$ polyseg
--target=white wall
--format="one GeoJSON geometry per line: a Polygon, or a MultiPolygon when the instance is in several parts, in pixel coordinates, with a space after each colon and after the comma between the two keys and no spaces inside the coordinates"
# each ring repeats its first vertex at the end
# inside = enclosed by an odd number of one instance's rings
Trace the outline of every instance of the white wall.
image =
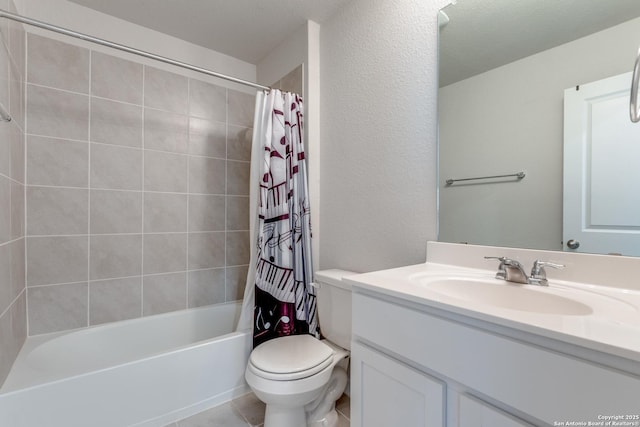
{"type": "Polygon", "coordinates": [[[440,241],[559,250],[562,246],[563,91],[567,88],[631,71],[638,47],[640,28],[640,17],[612,28],[543,52],[440,89],[440,241]],[[445,179],[513,173],[523,170],[527,176],[522,182],[444,187],[445,179]],[[464,114],[464,125],[461,125],[460,114],[464,114]]]}
{"type": "Polygon", "coordinates": [[[426,240],[437,238],[437,128],[436,117],[437,73],[437,9],[447,2],[435,0],[354,0],[328,20],[322,23],[320,35],[321,139],[321,229],[320,268],[347,268],[361,272],[415,263],[424,262],[426,240]]]}
{"type": "MultiPolygon", "coordinates": [[[[249,81],[256,81],[256,69],[255,65],[147,28],[110,16],[65,0],[20,0],[21,13],[28,17],[138,49],[249,81]]],[[[75,39],[26,25],[27,31],[37,33],[69,43],[84,46],[116,56],[119,56],[145,64],[175,72],[176,67],[122,52],[75,39]]],[[[201,74],[180,69],[180,73],[192,77],[210,81],[219,85],[247,92],[255,92],[255,90],[245,86],[214,78],[209,78],[201,74]]]]}

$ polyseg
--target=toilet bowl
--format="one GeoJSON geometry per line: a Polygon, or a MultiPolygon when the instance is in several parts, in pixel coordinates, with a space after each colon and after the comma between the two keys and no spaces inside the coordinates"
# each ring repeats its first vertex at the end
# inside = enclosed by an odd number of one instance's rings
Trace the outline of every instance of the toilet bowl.
{"type": "Polygon", "coordinates": [[[342,281],[343,277],[354,273],[341,270],[327,270],[316,273],[317,302],[319,321],[322,332],[327,339],[319,340],[310,335],[295,335],[276,338],[261,344],[252,351],[245,373],[245,379],[258,398],[266,404],[264,427],[334,427],[337,423],[337,414],[335,410],[335,402],[344,392],[348,379],[345,366],[339,363],[349,357],[351,326],[351,287],[342,281]]]}

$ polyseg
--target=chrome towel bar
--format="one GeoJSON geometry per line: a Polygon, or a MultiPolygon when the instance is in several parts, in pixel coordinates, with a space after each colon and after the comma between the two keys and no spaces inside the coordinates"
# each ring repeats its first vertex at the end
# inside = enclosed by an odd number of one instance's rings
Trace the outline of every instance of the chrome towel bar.
{"type": "Polygon", "coordinates": [[[519,181],[525,177],[525,172],[518,172],[518,173],[502,175],[487,176],[470,178],[456,179],[448,179],[445,181],[447,186],[451,185],[455,182],[466,181],[478,180],[489,179],[499,178],[516,177],[519,181]]]}

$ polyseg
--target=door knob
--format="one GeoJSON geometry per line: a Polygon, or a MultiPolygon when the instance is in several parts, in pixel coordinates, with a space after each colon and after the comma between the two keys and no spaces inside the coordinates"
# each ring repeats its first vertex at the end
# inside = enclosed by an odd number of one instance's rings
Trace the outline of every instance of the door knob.
{"type": "Polygon", "coordinates": [[[572,239],[567,242],[567,247],[570,249],[578,249],[580,245],[581,244],[577,241],[572,239]]]}

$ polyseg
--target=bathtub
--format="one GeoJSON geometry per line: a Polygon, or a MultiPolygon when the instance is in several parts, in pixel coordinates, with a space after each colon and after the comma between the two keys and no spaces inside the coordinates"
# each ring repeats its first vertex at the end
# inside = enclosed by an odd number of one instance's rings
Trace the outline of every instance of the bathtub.
{"type": "Polygon", "coordinates": [[[226,401],[249,391],[244,379],[244,371],[251,349],[251,338],[249,332],[233,332],[242,306],[238,302],[218,305],[147,317],[77,330],[28,338],[0,392],[0,426],[15,427],[126,427],[161,427],[226,401]]]}

